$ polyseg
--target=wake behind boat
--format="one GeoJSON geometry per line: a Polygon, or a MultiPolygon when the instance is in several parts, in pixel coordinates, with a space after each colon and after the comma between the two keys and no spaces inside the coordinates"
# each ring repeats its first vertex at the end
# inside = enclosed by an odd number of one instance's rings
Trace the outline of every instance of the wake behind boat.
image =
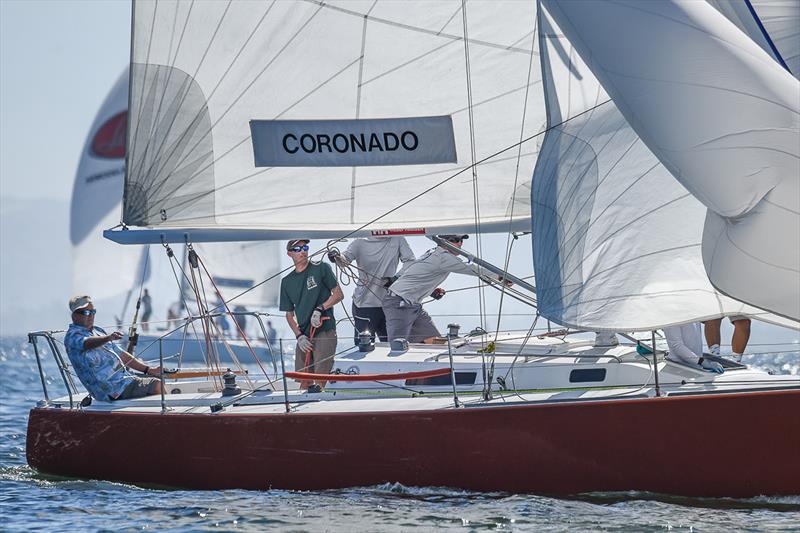
{"type": "MultiPolygon", "coordinates": [[[[774,376],[712,354],[685,365],[658,342],[658,329],[728,316],[742,316],[798,328],[800,288],[787,272],[797,272],[798,143],[797,79],[753,9],[727,11],[704,2],[543,2],[502,3],[334,4],[320,2],[234,3],[134,2],[128,145],[121,226],[105,236],[123,244],[185,245],[191,257],[197,243],[220,241],[329,239],[325,252],[345,239],[369,235],[475,234],[481,286],[532,305],[530,328],[523,332],[450,332],[439,345],[364,341],[337,354],[332,375],[315,376],[281,369],[258,377],[208,368],[208,380],[162,378],[164,395],[81,405],[65,364],[60,364],[70,396],[42,401],[29,415],[28,463],[46,473],[193,488],[315,489],[389,483],[561,494],[588,491],[645,490],[695,496],[741,496],[799,494],[800,384],[795,376],[774,376]],[[513,274],[489,265],[480,243],[481,233],[531,231],[535,286],[506,286],[513,274]],[[155,460],[131,459],[118,442],[160,444],[155,460]],[[329,382],[322,392],[293,390],[293,379],[329,382]],[[570,330],[558,333],[535,330],[539,317],[570,330]],[[621,344],[607,340],[616,331],[635,341],[621,344]],[[676,112],[647,114],[664,101],[676,112]],[[636,89],[662,98],[644,103],[636,89]]],[[[214,279],[200,254],[177,266],[196,294],[194,315],[213,332],[203,279],[214,279]]],[[[44,333],[50,348],[58,356],[60,346],[44,333]]]]}

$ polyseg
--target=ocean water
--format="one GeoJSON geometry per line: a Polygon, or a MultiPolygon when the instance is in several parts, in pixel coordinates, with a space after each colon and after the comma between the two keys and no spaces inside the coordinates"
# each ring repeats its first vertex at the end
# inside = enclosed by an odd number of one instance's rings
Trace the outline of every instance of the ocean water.
{"type": "MultiPolygon", "coordinates": [[[[800,531],[800,496],[740,499],[720,498],[686,498],[639,492],[580,494],[565,499],[523,494],[470,492],[438,487],[407,487],[395,484],[326,491],[185,491],[156,489],[101,481],[58,478],[41,475],[28,466],[25,459],[25,434],[29,409],[43,396],[33,351],[24,338],[0,338],[0,531],[130,531],[139,530],[184,531],[439,531],[667,531],[800,531]]],[[[747,362],[780,373],[800,375],[800,360],[795,339],[790,337],[779,346],[755,339],[747,362]]],[[[53,363],[47,362],[48,385],[54,393],[60,381],[53,363]]],[[[137,449],[136,456],[149,452],[137,449]]]]}

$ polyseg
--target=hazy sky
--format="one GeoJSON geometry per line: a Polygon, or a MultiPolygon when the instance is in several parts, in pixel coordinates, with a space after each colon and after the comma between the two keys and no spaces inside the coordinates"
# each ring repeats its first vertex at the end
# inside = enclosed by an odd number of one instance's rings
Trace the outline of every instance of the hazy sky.
{"type": "Polygon", "coordinates": [[[100,0],[90,1],[0,0],[0,156],[0,193],[4,197],[49,198],[69,199],[82,146],[95,114],[110,88],[129,61],[131,4],[126,0],[100,0]]]}
{"type": "Polygon", "coordinates": [[[18,334],[35,329],[63,327],[67,317],[64,311],[71,289],[71,261],[68,234],[70,197],[78,163],[88,130],[104,98],[129,61],[131,2],[124,0],[68,1],[0,0],[0,334],[18,334]]]}

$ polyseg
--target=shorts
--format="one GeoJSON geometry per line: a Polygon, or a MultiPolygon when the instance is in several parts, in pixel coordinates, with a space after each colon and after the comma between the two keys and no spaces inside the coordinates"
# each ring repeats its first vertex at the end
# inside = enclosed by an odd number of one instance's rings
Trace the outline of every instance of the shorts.
{"type": "Polygon", "coordinates": [[[159,380],[155,378],[142,378],[134,377],[134,379],[115,400],[133,399],[153,395],[155,396],[159,380]]]}
{"type": "Polygon", "coordinates": [[[421,343],[428,338],[437,337],[441,335],[430,317],[420,304],[411,304],[399,296],[389,293],[383,299],[383,309],[386,319],[387,336],[390,341],[399,338],[403,338],[412,343],[421,343]]]}
{"type": "Polygon", "coordinates": [[[310,340],[313,342],[312,356],[308,368],[305,367],[306,353],[301,351],[297,346],[295,350],[295,371],[322,374],[330,374],[334,363],[334,357],[338,340],[335,329],[315,333],[314,338],[310,340]]]}

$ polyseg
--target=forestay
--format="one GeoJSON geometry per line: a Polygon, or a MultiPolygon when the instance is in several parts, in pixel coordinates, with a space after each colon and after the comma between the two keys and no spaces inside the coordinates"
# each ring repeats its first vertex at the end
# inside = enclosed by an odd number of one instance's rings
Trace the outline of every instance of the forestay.
{"type": "Polygon", "coordinates": [[[800,161],[800,84],[793,76],[711,6],[702,2],[610,2],[574,1],[563,3],[546,0],[545,4],[582,57],[590,58],[589,66],[614,99],[625,118],[669,171],[708,208],[702,247],[705,267],[710,279],[720,291],[796,321],[800,318],[800,161]]]}
{"type": "Polygon", "coordinates": [[[351,231],[420,228],[432,233],[454,228],[475,232],[477,220],[500,231],[529,228],[529,183],[536,158],[536,140],[519,143],[542,131],[545,122],[537,55],[534,50],[536,2],[468,2],[465,14],[460,1],[364,2],[275,1],[271,2],[184,2],[143,0],[134,2],[129,160],[123,219],[128,226],[266,229],[273,236],[310,233],[340,236],[351,231]],[[261,125],[274,121],[326,121],[325,130],[314,130],[315,122],[293,124],[302,131],[293,138],[279,137],[285,148],[306,156],[349,157],[357,150],[369,166],[256,166],[256,154],[264,149],[251,138],[251,123],[261,125]],[[387,165],[374,156],[399,153],[415,143],[399,121],[376,133],[368,129],[342,130],[355,120],[385,119],[414,121],[426,117],[443,117],[452,122],[452,140],[456,158],[401,158],[387,165]]]}
{"type": "Polygon", "coordinates": [[[708,282],[700,251],[706,208],[672,176],[634,132],[575,49],[544,10],[540,14],[540,46],[550,128],[542,146],[533,181],[533,248],[539,311],[544,316],[558,323],[593,330],[625,330],[646,329],[733,314],[748,314],[773,321],[777,318],[719,294],[708,282]]]}

